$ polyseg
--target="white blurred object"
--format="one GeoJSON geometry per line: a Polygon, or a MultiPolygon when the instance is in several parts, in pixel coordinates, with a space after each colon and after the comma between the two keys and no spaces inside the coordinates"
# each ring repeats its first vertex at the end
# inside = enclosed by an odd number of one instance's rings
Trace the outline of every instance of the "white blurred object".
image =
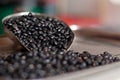
{"type": "Polygon", "coordinates": [[[110,2],[116,5],[120,5],[120,0],[110,0],[110,2]]]}
{"type": "Polygon", "coordinates": [[[80,29],[80,26],[76,25],[72,24],[74,25],[70,25],[71,30],[75,31],[76,30],[80,29]]]}

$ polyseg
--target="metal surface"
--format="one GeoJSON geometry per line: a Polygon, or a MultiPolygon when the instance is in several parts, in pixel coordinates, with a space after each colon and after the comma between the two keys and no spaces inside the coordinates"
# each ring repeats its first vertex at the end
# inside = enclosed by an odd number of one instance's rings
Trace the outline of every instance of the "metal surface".
{"type": "Polygon", "coordinates": [[[106,41],[102,41],[91,38],[86,38],[82,36],[81,35],[79,29],[78,31],[74,31],[75,37],[75,38],[72,44],[70,49],[72,49],[76,51],[82,52],[83,51],[88,51],[93,54],[99,54],[105,52],[103,51],[107,51],[114,55],[120,54],[120,46],[115,45],[107,42],[106,41]]]}

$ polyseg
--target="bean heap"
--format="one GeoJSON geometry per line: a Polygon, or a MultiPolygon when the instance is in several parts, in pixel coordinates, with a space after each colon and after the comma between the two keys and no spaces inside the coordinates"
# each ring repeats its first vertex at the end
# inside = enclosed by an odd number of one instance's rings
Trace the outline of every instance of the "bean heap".
{"type": "Polygon", "coordinates": [[[120,60],[118,57],[115,57],[110,54],[111,53],[105,52],[102,54],[97,55],[93,55],[86,51],[85,51],[82,53],[76,52],[71,50],[67,51],[62,50],[58,50],[55,52],[49,51],[44,50],[44,51],[39,50],[35,50],[31,52],[18,52],[9,56],[6,58],[0,58],[0,76],[7,76],[8,78],[15,79],[30,79],[41,78],[56,75],[68,72],[70,72],[87,68],[103,65],[118,61],[120,60]]]}
{"type": "Polygon", "coordinates": [[[26,15],[10,18],[4,21],[3,25],[7,27],[8,30],[12,31],[12,32],[20,42],[22,44],[30,50],[29,53],[27,50],[26,52],[20,51],[10,55],[6,57],[0,57],[0,77],[6,77],[9,79],[34,79],[47,77],[64,73],[71,72],[84,69],[87,68],[94,67],[102,65],[109,64],[115,62],[120,61],[120,60],[118,57],[112,56],[110,53],[106,52],[102,53],[104,54],[94,55],[93,55],[86,51],[82,52],[82,53],[71,50],[67,51],[67,49],[70,45],[73,39],[74,34],[73,33],[68,26],[64,22],[59,20],[55,18],[52,18],[47,16],[43,16],[33,15],[30,13],[27,15],[26,15]]]}
{"type": "Polygon", "coordinates": [[[53,50],[53,51],[57,49],[67,49],[70,45],[73,39],[74,34],[73,33],[70,28],[69,28],[67,24],[66,24],[62,21],[52,17],[40,15],[33,15],[32,13],[28,13],[28,15],[19,16],[10,18],[4,21],[3,24],[6,28],[13,32],[14,34],[22,44],[30,50],[34,50],[34,49],[38,48],[42,50],[46,47],[49,47],[49,49],[53,50]]]}

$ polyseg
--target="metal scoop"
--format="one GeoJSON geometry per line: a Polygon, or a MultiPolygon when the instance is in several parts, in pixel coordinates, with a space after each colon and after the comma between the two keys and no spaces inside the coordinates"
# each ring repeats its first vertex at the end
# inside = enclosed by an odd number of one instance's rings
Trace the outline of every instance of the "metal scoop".
{"type": "MultiPolygon", "coordinates": [[[[29,51],[30,51],[30,49],[24,45],[23,46],[23,42],[22,44],[19,39],[13,34],[15,33],[11,33],[13,32],[8,29],[7,30],[7,26],[6,28],[4,24],[3,25],[4,29],[7,34],[9,34],[9,36],[13,41],[14,39],[14,43],[15,41],[16,45],[21,46],[21,48],[24,48],[29,51]]],[[[6,21],[8,19],[21,16],[26,15],[28,15],[29,12],[20,12],[22,13],[18,13],[11,15],[10,15],[6,17],[2,20],[2,22],[3,24],[5,20],[6,21]]],[[[69,48],[73,41],[74,37],[74,34],[71,29],[71,33],[72,37],[68,43],[67,42],[68,46],[67,44],[67,50],[69,48]]],[[[37,17],[42,16],[47,16],[42,14],[36,13],[32,13],[33,16],[39,16],[37,17]]],[[[15,27],[15,26],[14,25],[14,27],[15,27]]],[[[70,28],[69,27],[69,29],[70,29],[70,28]]]]}

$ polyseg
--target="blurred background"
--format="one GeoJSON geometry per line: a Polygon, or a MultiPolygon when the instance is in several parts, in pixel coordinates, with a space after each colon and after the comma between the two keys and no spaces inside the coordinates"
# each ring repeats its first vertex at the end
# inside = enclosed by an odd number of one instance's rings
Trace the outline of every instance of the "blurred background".
{"type": "MultiPolygon", "coordinates": [[[[43,13],[52,16],[56,16],[60,18],[66,22],[68,24],[75,29],[76,26],[80,28],[85,27],[89,27],[112,26],[116,27],[118,30],[120,23],[120,0],[0,0],[0,21],[2,21],[3,18],[8,15],[11,14],[19,12],[28,11],[40,13],[43,13]]],[[[0,27],[0,34],[2,34],[4,33],[2,27],[0,27]]],[[[0,24],[0,26],[2,26],[1,22],[0,24]]]]}

